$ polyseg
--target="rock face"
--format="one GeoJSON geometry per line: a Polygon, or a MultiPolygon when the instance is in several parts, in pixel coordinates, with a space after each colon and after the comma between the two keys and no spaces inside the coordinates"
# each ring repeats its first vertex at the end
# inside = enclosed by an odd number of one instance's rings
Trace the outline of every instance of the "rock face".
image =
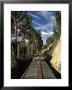
{"type": "Polygon", "coordinates": [[[60,73],[61,73],[61,40],[59,40],[53,52],[51,61],[50,62],[55,69],[60,73]]]}

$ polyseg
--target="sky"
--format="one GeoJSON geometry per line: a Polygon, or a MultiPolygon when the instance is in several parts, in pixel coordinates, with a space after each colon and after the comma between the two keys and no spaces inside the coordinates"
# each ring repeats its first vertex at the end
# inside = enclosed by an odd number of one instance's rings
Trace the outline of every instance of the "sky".
{"type": "Polygon", "coordinates": [[[32,16],[32,27],[36,29],[37,30],[41,30],[41,34],[43,42],[43,44],[46,44],[46,39],[51,36],[53,35],[53,28],[56,22],[55,17],[55,12],[51,11],[28,11],[27,14],[32,16]]]}

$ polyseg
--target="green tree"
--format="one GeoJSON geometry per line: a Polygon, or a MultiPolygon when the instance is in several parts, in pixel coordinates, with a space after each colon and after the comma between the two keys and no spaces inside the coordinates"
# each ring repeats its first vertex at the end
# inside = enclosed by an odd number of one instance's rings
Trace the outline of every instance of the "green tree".
{"type": "Polygon", "coordinates": [[[55,34],[55,39],[59,40],[58,39],[60,38],[61,32],[61,13],[62,12],[58,11],[55,13],[56,23],[56,27],[54,29],[54,33],[55,31],[54,36],[55,34]]]}
{"type": "Polygon", "coordinates": [[[36,30],[35,33],[36,33],[36,37],[38,42],[38,49],[41,50],[43,45],[43,41],[41,35],[41,31],[40,30],[36,30]]]}
{"type": "Polygon", "coordinates": [[[46,41],[48,46],[52,43],[54,42],[54,37],[52,36],[50,37],[48,37],[46,41]]]}

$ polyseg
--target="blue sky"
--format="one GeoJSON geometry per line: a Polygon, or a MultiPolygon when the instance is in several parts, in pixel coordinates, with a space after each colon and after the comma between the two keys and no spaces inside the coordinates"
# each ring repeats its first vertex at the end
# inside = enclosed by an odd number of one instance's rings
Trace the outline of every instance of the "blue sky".
{"type": "Polygon", "coordinates": [[[55,17],[55,13],[51,11],[28,11],[27,14],[32,16],[32,27],[38,30],[41,30],[41,34],[43,41],[43,43],[46,43],[46,39],[51,36],[53,35],[53,28],[56,23],[55,17]]]}

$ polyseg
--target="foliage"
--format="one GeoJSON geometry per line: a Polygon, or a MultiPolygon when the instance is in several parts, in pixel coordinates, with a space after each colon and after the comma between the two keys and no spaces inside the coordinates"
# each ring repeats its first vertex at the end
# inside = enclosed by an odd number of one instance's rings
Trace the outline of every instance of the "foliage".
{"type": "Polygon", "coordinates": [[[54,25],[54,31],[53,29],[54,34],[50,37],[48,37],[46,41],[47,43],[47,48],[48,46],[50,51],[48,51],[52,53],[57,44],[61,34],[61,12],[59,11],[56,12],[55,13],[56,25],[55,27],[54,25]]]}
{"type": "Polygon", "coordinates": [[[42,48],[44,49],[48,47],[47,46],[45,43],[42,48]]]}
{"type": "Polygon", "coordinates": [[[39,50],[41,50],[43,45],[43,41],[41,36],[41,32],[39,31],[37,31],[38,42],[38,46],[39,50]]]}
{"type": "Polygon", "coordinates": [[[48,38],[47,39],[46,41],[48,46],[52,43],[54,42],[54,36],[52,36],[48,38]]]}
{"type": "Polygon", "coordinates": [[[56,28],[54,28],[54,32],[56,32],[54,34],[56,39],[59,40],[61,33],[61,12],[59,11],[60,12],[57,11],[55,15],[56,19],[56,28]]]}
{"type": "Polygon", "coordinates": [[[22,48],[20,50],[20,56],[24,56],[25,58],[26,54],[29,54],[26,52],[30,52],[31,55],[33,51],[34,52],[38,50],[40,51],[42,48],[43,43],[41,35],[41,32],[37,30],[34,29],[31,25],[32,21],[32,17],[28,15],[26,15],[27,12],[13,11],[11,13],[11,31],[17,36],[15,37],[20,36],[22,36],[22,38],[24,42],[25,43],[21,46],[22,48]],[[25,39],[29,40],[28,46],[26,46],[26,44],[25,39]],[[15,28],[16,26],[16,30],[15,28]],[[17,31],[18,30],[20,31],[17,31]],[[23,48],[24,47],[26,48],[23,48]]]}
{"type": "MultiPolygon", "coordinates": [[[[33,36],[32,39],[35,39],[33,41],[36,41],[37,45],[37,47],[40,51],[42,49],[43,41],[41,36],[41,32],[37,30],[36,30],[33,28],[30,30],[31,34],[30,36],[33,36]],[[32,34],[33,34],[34,35],[32,35],[32,34]]],[[[34,43],[35,43],[36,42],[34,42],[34,43]]]]}

